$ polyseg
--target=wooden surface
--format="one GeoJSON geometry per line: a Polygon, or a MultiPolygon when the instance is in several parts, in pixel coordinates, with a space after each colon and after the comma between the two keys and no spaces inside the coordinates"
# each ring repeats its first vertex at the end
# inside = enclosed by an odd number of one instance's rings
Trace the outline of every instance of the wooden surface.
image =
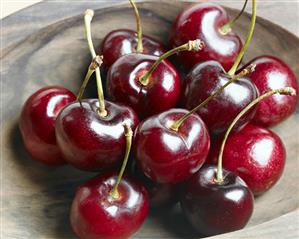
{"type": "Polygon", "coordinates": [[[1,19],[18,11],[22,9],[30,6],[39,2],[41,2],[41,0],[33,0],[19,1],[5,0],[1,0],[1,8],[0,17],[1,19]]]}
{"type": "MultiPolygon", "coordinates": [[[[59,19],[68,18],[82,13],[85,8],[105,8],[105,7],[127,2],[127,0],[98,0],[94,2],[88,1],[82,3],[70,0],[63,0],[59,1],[47,0],[49,1],[44,1],[32,7],[27,8],[14,15],[6,17],[2,23],[3,27],[1,38],[2,47],[5,48],[25,38],[44,27],[54,23],[59,19]],[[47,14],[43,11],[47,9],[47,14]],[[56,9],[60,9],[59,13],[56,9]]],[[[299,7],[299,0],[282,0],[278,1],[268,0],[258,0],[258,15],[283,27],[299,37],[299,15],[298,11],[299,7]]],[[[240,9],[242,7],[243,1],[235,0],[216,0],[212,2],[216,2],[232,8],[240,9]]],[[[4,0],[10,5],[14,4],[14,1],[8,0],[4,0]]],[[[249,3],[246,10],[250,12],[251,6],[249,3]]],[[[169,0],[175,3],[181,0],[169,0]]],[[[151,1],[159,2],[161,0],[146,0],[151,1]]],[[[3,8],[5,8],[5,2],[3,3],[3,8]]],[[[192,0],[196,2],[201,0],[192,0]]]]}
{"type": "MultiPolygon", "coordinates": [[[[88,2],[84,3],[80,2],[65,6],[63,2],[51,3],[46,2],[34,6],[3,21],[3,30],[5,37],[2,44],[1,69],[1,206],[1,233],[3,238],[75,238],[69,226],[68,213],[75,189],[79,184],[95,174],[84,173],[67,166],[60,168],[49,168],[31,160],[22,144],[17,124],[21,106],[28,96],[41,87],[47,85],[60,84],[77,92],[81,80],[88,64],[89,54],[84,37],[84,32],[82,14],[86,8],[97,9],[93,24],[93,40],[98,44],[109,31],[120,27],[135,29],[135,23],[132,12],[128,4],[120,5],[115,2],[99,4],[88,2]],[[36,18],[29,18],[23,17],[30,12],[36,18]]],[[[220,236],[216,238],[293,238],[299,237],[298,230],[299,178],[298,173],[299,169],[298,160],[299,150],[298,107],[297,113],[281,125],[274,129],[281,137],[285,143],[288,155],[286,168],[283,176],[276,186],[264,195],[256,199],[254,215],[246,228],[242,231],[220,236]]],[[[257,55],[264,54],[270,54],[279,56],[291,66],[298,77],[299,73],[298,57],[299,57],[298,39],[281,28],[258,17],[255,35],[248,52],[245,57],[245,61],[257,55]]],[[[133,238],[192,238],[192,231],[178,210],[162,210],[150,216],[144,225],[133,238]]],[[[171,23],[180,10],[186,3],[177,2],[170,4],[164,1],[159,4],[147,2],[139,4],[144,26],[144,32],[165,41],[171,23]]],[[[244,37],[249,23],[249,16],[244,16],[236,26],[236,30],[244,37]]],[[[237,13],[230,10],[231,15],[237,13]]]]}
{"type": "MultiPolygon", "coordinates": [[[[268,0],[258,1],[258,15],[262,16],[266,19],[271,21],[287,29],[292,32],[298,36],[299,34],[299,11],[298,13],[299,5],[299,0],[282,0],[278,1],[268,0]],[[283,11],[280,10],[283,9],[283,11]]],[[[41,0],[29,0],[23,1],[1,0],[2,5],[1,18],[7,17],[8,15],[20,10],[33,4],[34,3],[43,1],[41,0]]],[[[237,0],[212,0],[215,2],[231,8],[240,9],[242,8],[243,1],[237,0]]],[[[96,3],[98,5],[109,2],[125,2],[128,0],[97,0],[96,3]]],[[[34,18],[36,17],[36,12],[30,15],[30,10],[28,13],[26,8],[24,11],[22,11],[23,16],[34,18]]],[[[64,2],[63,5],[65,7],[67,2],[68,5],[72,5],[74,1],[70,0],[61,0],[58,2],[64,2]]],[[[52,4],[58,4],[51,0],[47,0],[47,5],[52,4]]],[[[250,3],[246,10],[250,12],[250,3]]],[[[173,2],[180,0],[169,0],[173,2]]],[[[18,12],[18,16],[20,16],[20,12],[18,12]]],[[[207,1],[212,1],[210,0],[204,0],[207,1]]]]}

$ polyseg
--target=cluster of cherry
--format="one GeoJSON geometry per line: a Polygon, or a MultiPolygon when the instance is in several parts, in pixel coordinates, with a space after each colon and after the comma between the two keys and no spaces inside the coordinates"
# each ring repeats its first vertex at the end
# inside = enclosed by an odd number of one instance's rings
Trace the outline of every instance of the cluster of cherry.
{"type": "Polygon", "coordinates": [[[97,55],[92,42],[91,31],[92,10],[86,10],[84,18],[87,40],[92,60],[77,97],[64,87],[52,86],[46,87],[31,95],[24,105],[20,120],[20,127],[25,146],[33,158],[50,165],[59,165],[67,163],[81,170],[100,171],[100,175],[87,182],[78,188],[72,205],[70,219],[73,230],[81,238],[127,238],[141,226],[147,215],[149,206],[156,207],[171,205],[179,201],[183,212],[194,227],[203,235],[213,235],[240,229],[246,225],[253,211],[254,195],[260,195],[273,186],[281,176],[285,163],[285,149],[279,137],[267,128],[281,122],[295,111],[297,100],[296,92],[298,88],[296,77],[286,64],[273,56],[260,56],[243,66],[239,66],[253,34],[256,17],[256,1],[252,0],[252,14],[249,32],[244,43],[231,29],[244,10],[247,0],[239,15],[231,21],[222,7],[209,3],[199,3],[191,6],[181,12],[176,19],[171,30],[170,39],[171,50],[166,52],[163,44],[147,36],[143,36],[138,10],[131,0],[137,21],[137,32],[122,29],[113,31],[106,36],[97,55]],[[96,76],[98,99],[82,99],[87,84],[94,72],[96,76]],[[106,90],[110,101],[104,100],[100,67],[106,75],[106,90]],[[133,151],[128,174],[124,174],[132,145],[133,151]],[[182,66],[181,71],[165,58],[174,56],[173,63],[182,66]],[[187,73],[181,82],[182,72],[187,73]]]}

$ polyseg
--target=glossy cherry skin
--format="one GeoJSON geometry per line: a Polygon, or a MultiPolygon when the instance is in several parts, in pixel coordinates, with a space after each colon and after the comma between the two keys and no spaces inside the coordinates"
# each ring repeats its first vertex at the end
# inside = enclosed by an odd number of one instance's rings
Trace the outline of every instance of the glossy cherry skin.
{"type": "Polygon", "coordinates": [[[108,113],[107,117],[100,117],[98,113],[98,99],[88,99],[81,102],[74,102],[63,109],[56,120],[56,136],[58,144],[65,159],[68,163],[80,169],[90,171],[98,171],[104,169],[118,166],[123,161],[126,145],[123,123],[127,123],[134,131],[139,122],[138,117],[132,109],[126,106],[117,104],[107,101],[105,101],[105,106],[108,113]]]}
{"type": "Polygon", "coordinates": [[[166,60],[162,61],[151,75],[148,83],[145,87],[139,82],[139,78],[148,71],[151,66],[159,57],[142,54],[129,54],[131,55],[126,55],[118,59],[110,68],[107,77],[107,92],[109,97],[114,101],[123,103],[132,107],[141,118],[147,117],[167,110],[175,106],[179,98],[180,92],[180,79],[178,71],[175,68],[170,62],[166,60]]]}
{"type": "Polygon", "coordinates": [[[144,185],[147,190],[149,196],[150,206],[152,208],[172,207],[178,200],[176,185],[172,184],[163,184],[154,182],[144,175],[142,171],[137,167],[136,160],[133,158],[131,161],[130,169],[130,173],[141,181],[144,185]]]}
{"type": "Polygon", "coordinates": [[[186,69],[190,69],[195,65],[201,62],[209,60],[218,60],[227,71],[230,69],[242,47],[242,42],[239,36],[238,36],[232,31],[224,35],[219,31],[222,26],[229,22],[229,18],[225,10],[219,5],[211,3],[198,3],[200,4],[195,4],[182,11],[177,17],[172,27],[170,34],[170,47],[175,47],[183,44],[189,40],[200,39],[205,42],[205,47],[200,52],[179,52],[177,59],[186,69]]]}
{"type": "Polygon", "coordinates": [[[185,183],[182,189],[180,202],[184,213],[195,229],[201,234],[208,236],[216,235],[241,229],[246,225],[252,215],[254,203],[253,195],[245,183],[241,178],[226,170],[223,171],[224,180],[222,184],[216,183],[216,174],[217,170],[215,166],[205,165],[185,183]]]}
{"type": "Polygon", "coordinates": [[[70,215],[71,226],[78,237],[84,239],[122,239],[130,237],[133,233],[139,229],[143,223],[148,213],[149,204],[146,189],[136,180],[127,176],[124,177],[118,187],[119,198],[115,199],[110,196],[110,193],[117,179],[117,173],[108,172],[102,175],[100,175],[90,180],[78,188],[72,204],[70,215]]]}
{"type": "MultiPolygon", "coordinates": [[[[204,107],[197,112],[207,125],[210,131],[214,134],[219,134],[225,131],[229,125],[241,110],[257,97],[258,94],[255,86],[247,77],[242,77],[237,80],[226,87],[223,92],[215,97],[204,107]]],[[[208,61],[203,63],[196,65],[187,76],[184,82],[183,88],[182,99],[183,105],[188,109],[194,108],[227,82],[229,78],[219,62],[213,61],[208,61]]],[[[253,118],[255,111],[252,110],[241,118],[238,123],[239,127],[245,124],[253,118]]]]}
{"type": "Polygon", "coordinates": [[[23,107],[19,122],[19,126],[25,147],[34,159],[48,165],[59,165],[67,163],[63,159],[59,148],[56,143],[55,128],[55,121],[58,114],[66,105],[76,100],[76,96],[71,91],[59,86],[48,86],[37,91],[28,98],[23,107]]]}
{"type": "MultiPolygon", "coordinates": [[[[118,29],[120,30],[115,30],[107,34],[102,43],[99,52],[104,57],[103,61],[103,65],[104,69],[108,70],[115,61],[122,56],[128,54],[135,53],[137,46],[137,37],[136,32],[128,29],[118,29]]],[[[156,40],[148,36],[144,35],[142,37],[143,49],[143,53],[146,54],[158,56],[162,55],[165,51],[163,44],[156,40]]]]}
{"type": "MultiPolygon", "coordinates": [[[[295,75],[292,71],[284,62],[277,58],[272,56],[260,56],[247,63],[250,64],[255,64],[256,66],[255,71],[248,75],[248,76],[255,84],[260,94],[266,93],[267,91],[279,88],[289,87],[293,87],[298,93],[298,86],[297,80],[295,75]]],[[[253,123],[256,124],[267,127],[275,125],[281,122],[295,112],[298,99],[298,94],[296,96],[274,95],[260,102],[256,108],[256,113],[253,119],[253,123]]]]}
{"type": "Polygon", "coordinates": [[[171,124],[189,111],[181,109],[172,109],[162,113],[151,117],[140,123],[135,132],[134,137],[136,160],[141,170],[152,180],[159,183],[171,183],[173,184],[185,180],[197,171],[198,171],[205,161],[210,148],[210,139],[208,131],[204,123],[198,115],[194,114],[187,118],[181,125],[177,131],[170,129],[171,124]]]}
{"type": "MultiPolygon", "coordinates": [[[[270,189],[279,179],[283,172],[284,166],[285,166],[286,154],[285,148],[279,136],[273,132],[263,127],[249,124],[238,132],[235,132],[230,135],[225,145],[223,156],[223,167],[239,176],[244,180],[255,195],[259,195],[270,189]]],[[[220,146],[220,140],[209,154],[209,162],[216,164],[220,146]]]]}

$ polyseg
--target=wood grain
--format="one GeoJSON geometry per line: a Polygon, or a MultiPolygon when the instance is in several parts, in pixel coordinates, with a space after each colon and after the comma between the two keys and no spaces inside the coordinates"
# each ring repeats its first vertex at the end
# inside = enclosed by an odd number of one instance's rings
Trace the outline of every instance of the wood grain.
{"type": "MultiPolygon", "coordinates": [[[[42,86],[57,84],[65,86],[76,92],[85,72],[89,59],[89,54],[85,40],[82,15],[78,15],[80,9],[90,8],[97,9],[95,17],[92,25],[94,42],[99,44],[104,36],[110,31],[121,27],[135,29],[135,23],[131,9],[128,4],[110,3],[97,4],[89,2],[85,3],[80,2],[69,5],[77,15],[71,14],[69,9],[63,9],[58,1],[58,5],[45,3],[34,6],[26,11],[43,19],[40,23],[16,16],[17,20],[4,21],[3,28],[6,41],[3,46],[1,58],[2,63],[1,72],[1,159],[1,202],[2,234],[3,238],[75,238],[69,226],[68,214],[71,201],[77,186],[94,174],[79,171],[67,166],[60,168],[49,168],[31,160],[23,146],[17,124],[21,107],[27,97],[42,86]],[[28,37],[18,37],[23,34],[28,37]]],[[[216,237],[218,238],[276,238],[281,238],[282,233],[288,238],[298,235],[298,223],[296,211],[299,203],[299,187],[298,164],[299,146],[298,109],[297,114],[293,116],[284,123],[274,129],[281,137],[285,143],[288,154],[287,162],[284,175],[275,187],[264,195],[256,199],[254,214],[248,226],[243,231],[216,237]]],[[[264,54],[270,54],[278,56],[288,63],[299,76],[298,56],[299,57],[298,38],[279,27],[258,17],[255,35],[248,52],[245,57],[245,62],[254,56],[264,54]]],[[[194,238],[194,233],[180,213],[179,208],[171,210],[161,210],[152,214],[133,238],[194,238]]],[[[153,36],[166,42],[167,36],[171,23],[177,14],[187,3],[178,2],[170,3],[160,0],[160,4],[144,2],[139,3],[145,33],[153,36]]],[[[244,36],[248,27],[249,16],[245,15],[236,26],[236,30],[244,36]]],[[[231,15],[237,12],[229,9],[231,15]]]]}
{"type": "MultiPolygon", "coordinates": [[[[1,37],[1,48],[5,48],[10,45],[12,45],[29,36],[30,34],[39,30],[45,26],[51,25],[57,21],[75,16],[82,13],[86,8],[98,9],[99,7],[104,8],[108,6],[118,5],[127,2],[127,0],[107,0],[87,1],[83,3],[67,0],[55,1],[49,0],[51,1],[44,1],[32,7],[24,9],[16,14],[6,17],[2,23],[3,27],[1,37]],[[61,9],[57,13],[56,9],[61,9]],[[47,13],[45,14],[45,9],[47,9],[47,13]]],[[[299,29],[298,12],[299,4],[298,0],[282,0],[278,1],[268,0],[258,1],[258,15],[263,17],[283,27],[289,31],[299,36],[299,29]]],[[[243,2],[234,0],[215,0],[215,2],[231,8],[240,9],[242,8],[243,2]]],[[[170,0],[148,0],[146,1],[155,2],[168,1],[170,0]]],[[[248,4],[246,11],[251,12],[251,4],[248,4]]],[[[198,2],[202,0],[186,0],[184,2],[190,2],[194,1],[198,2]]],[[[171,0],[171,1],[176,3],[182,0],[171,0]]]]}

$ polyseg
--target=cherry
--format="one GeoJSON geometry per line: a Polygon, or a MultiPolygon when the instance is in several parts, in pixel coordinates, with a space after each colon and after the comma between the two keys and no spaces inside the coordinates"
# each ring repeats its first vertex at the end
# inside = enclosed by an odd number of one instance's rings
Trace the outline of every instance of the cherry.
{"type": "Polygon", "coordinates": [[[208,131],[203,121],[195,114],[191,114],[178,125],[177,121],[186,115],[188,111],[181,109],[172,109],[151,117],[140,123],[135,132],[134,138],[136,159],[144,174],[152,180],[159,183],[175,183],[187,179],[199,169],[205,161],[209,150],[210,143],[210,139],[208,131]]]}
{"type": "Polygon", "coordinates": [[[223,171],[223,180],[220,184],[216,179],[217,167],[210,165],[205,165],[185,183],[183,184],[180,201],[183,211],[187,218],[195,229],[205,236],[210,236],[242,229],[248,222],[253,212],[254,200],[253,196],[246,184],[241,178],[226,170],[223,171]]]}
{"type": "Polygon", "coordinates": [[[168,61],[163,61],[157,68],[151,78],[151,83],[144,86],[139,82],[139,78],[144,74],[157,59],[155,56],[139,54],[133,54],[129,55],[125,55],[117,60],[108,71],[107,80],[107,93],[110,99],[117,102],[121,102],[132,107],[142,119],[144,118],[175,106],[179,97],[180,91],[180,79],[179,74],[172,64],[168,61]]]}
{"type": "Polygon", "coordinates": [[[37,91],[28,98],[23,107],[19,122],[19,125],[24,144],[27,150],[33,158],[43,163],[50,165],[60,165],[66,163],[62,157],[56,142],[55,131],[54,127],[56,118],[59,112],[67,105],[76,99],[75,95],[65,88],[58,86],[48,86],[37,91]]]}
{"type": "MultiPolygon", "coordinates": [[[[127,54],[136,53],[136,48],[138,39],[136,37],[136,32],[128,29],[119,29],[109,33],[104,39],[101,45],[101,50],[98,51],[103,55],[104,59],[104,63],[103,65],[106,72],[116,60],[122,56],[127,54]]],[[[148,36],[143,35],[142,39],[142,43],[143,47],[142,53],[150,55],[161,56],[165,51],[164,46],[156,40],[148,36]]]]}
{"type": "Polygon", "coordinates": [[[124,161],[120,172],[118,176],[115,172],[108,172],[98,176],[90,180],[78,188],[72,204],[70,215],[71,226],[78,237],[83,239],[120,239],[127,238],[133,234],[143,223],[148,213],[148,199],[146,190],[138,181],[128,176],[122,178],[128,159],[132,141],[132,132],[128,125],[124,125],[126,138],[126,152],[124,161]]]}
{"type": "MultiPolygon", "coordinates": [[[[250,73],[248,76],[255,84],[260,94],[262,94],[269,90],[275,89],[283,87],[290,86],[297,90],[298,90],[298,85],[297,80],[295,75],[292,71],[284,62],[277,58],[272,56],[260,56],[247,63],[250,64],[255,64],[256,68],[254,72],[250,73]]],[[[272,126],[279,123],[284,120],[289,116],[295,111],[298,100],[298,96],[285,96],[275,95],[258,104],[256,108],[256,113],[253,119],[253,123],[267,127],[272,126]]]]}
{"type": "Polygon", "coordinates": [[[110,68],[107,75],[107,93],[113,101],[122,102],[132,107],[137,112],[139,116],[143,118],[162,112],[175,106],[178,100],[180,93],[180,79],[178,71],[176,69],[169,61],[165,60],[168,56],[180,51],[191,50],[200,50],[203,44],[199,39],[194,41],[191,41],[164,54],[159,58],[155,56],[142,54],[131,54],[123,56],[116,61],[110,68]]]}
{"type": "Polygon", "coordinates": [[[139,182],[127,176],[123,178],[119,186],[119,191],[120,195],[119,199],[114,199],[108,194],[115,183],[117,175],[116,173],[106,173],[91,180],[78,188],[72,205],[70,218],[72,227],[78,237],[84,239],[98,239],[103,238],[120,239],[127,238],[137,230],[141,226],[147,215],[148,211],[148,202],[146,190],[139,182]]]}
{"type": "Polygon", "coordinates": [[[119,186],[120,198],[115,200],[109,194],[109,193],[116,181],[117,174],[108,172],[93,179],[78,188],[71,209],[71,213],[70,217],[72,228],[79,238],[90,239],[98,239],[103,238],[120,239],[127,238],[137,230],[146,218],[148,211],[148,202],[146,190],[139,182],[127,176],[123,178],[119,186]]]}
{"type": "MultiPolygon", "coordinates": [[[[278,135],[271,131],[260,126],[249,124],[239,131],[231,134],[227,141],[223,155],[223,164],[224,168],[233,172],[241,177],[248,185],[255,195],[258,195],[263,193],[272,187],[279,179],[282,174],[285,164],[286,152],[283,144],[278,135]]],[[[211,153],[209,161],[215,162],[220,148],[216,146],[211,153]]]]}
{"type": "Polygon", "coordinates": [[[206,47],[200,52],[185,52],[179,53],[177,60],[187,69],[191,69],[194,65],[209,60],[218,60],[225,70],[229,70],[232,66],[242,48],[242,42],[239,36],[230,30],[231,26],[234,22],[229,22],[229,18],[225,10],[219,5],[211,3],[201,3],[192,5],[180,13],[173,24],[170,34],[170,46],[175,47],[180,45],[189,40],[200,38],[206,43],[206,47]]]}
{"type": "Polygon", "coordinates": [[[163,184],[154,182],[144,175],[141,170],[137,167],[136,161],[134,160],[130,167],[131,171],[131,174],[138,178],[144,185],[147,190],[149,198],[151,208],[156,208],[169,207],[174,205],[178,200],[176,185],[170,184],[163,184]]]}
{"type": "Polygon", "coordinates": [[[71,104],[64,108],[60,113],[56,121],[56,137],[62,153],[66,161],[78,168],[83,170],[96,171],[111,167],[117,166],[123,156],[125,145],[124,131],[122,125],[125,123],[135,130],[139,120],[135,112],[129,107],[104,100],[99,67],[101,63],[101,58],[96,56],[92,43],[90,25],[93,15],[93,10],[87,10],[84,16],[88,43],[93,59],[77,97],[78,101],[71,104]],[[99,99],[81,100],[85,88],[91,75],[95,71],[96,75],[99,99]]]}
{"type": "MultiPolygon", "coordinates": [[[[213,149],[209,158],[209,162],[215,163],[220,148],[219,159],[223,160],[223,165],[225,169],[229,170],[238,175],[244,180],[255,195],[260,195],[272,187],[279,179],[284,169],[286,153],[284,146],[280,138],[273,132],[263,127],[249,124],[239,131],[232,134],[228,138],[228,134],[225,135],[221,147],[219,147],[219,141],[213,149]],[[225,147],[224,149],[224,144],[226,141],[225,147]]],[[[280,89],[274,90],[267,92],[248,105],[243,111],[258,103],[263,99],[268,98],[277,93],[291,96],[296,95],[296,92],[294,88],[287,87],[280,89]]],[[[228,131],[230,131],[233,126],[230,126],[228,131]]]]}
{"type": "Polygon", "coordinates": [[[107,116],[101,117],[98,113],[99,104],[97,99],[89,99],[79,102],[75,102],[65,107],[58,117],[56,123],[56,135],[58,144],[64,157],[67,162],[76,167],[83,170],[96,171],[107,168],[118,166],[122,159],[125,146],[125,140],[123,128],[123,123],[127,123],[134,130],[137,126],[139,121],[137,116],[133,110],[128,107],[107,101],[105,101],[107,116]]]}
{"type": "Polygon", "coordinates": [[[135,31],[124,29],[115,30],[107,34],[103,41],[102,40],[101,49],[98,51],[104,56],[104,61],[103,65],[105,70],[108,70],[115,61],[122,56],[128,54],[137,52],[152,55],[158,56],[162,55],[165,51],[163,44],[156,40],[148,36],[142,34],[142,28],[139,13],[134,1],[129,0],[134,10],[135,15],[137,24],[137,34],[135,31]]]}
{"type": "MultiPolygon", "coordinates": [[[[255,86],[245,75],[254,70],[254,65],[250,65],[236,75],[235,73],[247,48],[252,37],[256,18],[256,9],[253,8],[250,27],[246,40],[234,64],[228,72],[226,72],[223,65],[219,62],[211,60],[196,65],[188,74],[183,84],[182,91],[183,91],[181,101],[185,108],[190,109],[196,106],[214,92],[222,88],[224,92],[222,92],[212,99],[210,103],[205,106],[207,107],[202,107],[197,112],[205,122],[210,130],[214,134],[219,134],[223,132],[238,113],[250,102],[257,97],[257,91],[255,86]]],[[[239,125],[242,126],[253,118],[255,112],[253,110],[243,117],[242,121],[239,121],[239,125]]]]}
{"type": "MultiPolygon", "coordinates": [[[[233,82],[231,77],[227,75],[220,63],[215,61],[209,61],[196,65],[193,69],[187,76],[184,82],[183,89],[182,100],[183,104],[187,109],[191,109],[200,103],[214,92],[222,87],[226,86],[221,94],[215,97],[204,107],[197,111],[197,112],[207,125],[210,131],[214,134],[219,134],[224,132],[234,117],[249,103],[256,98],[258,94],[255,86],[248,78],[244,76],[248,71],[244,72],[243,74],[237,75],[238,79],[233,82]]],[[[250,121],[254,116],[255,111],[253,110],[244,116],[239,123],[239,127],[250,121]]],[[[253,70],[248,68],[249,72],[253,70]]]]}

